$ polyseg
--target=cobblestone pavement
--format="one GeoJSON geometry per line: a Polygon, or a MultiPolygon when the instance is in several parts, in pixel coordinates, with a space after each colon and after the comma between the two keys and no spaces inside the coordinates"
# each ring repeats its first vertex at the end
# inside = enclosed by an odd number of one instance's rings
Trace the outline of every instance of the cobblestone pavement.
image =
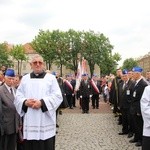
{"type": "Polygon", "coordinates": [[[58,116],[58,120],[59,128],[57,129],[58,133],[56,136],[56,150],[141,150],[141,148],[137,148],[134,144],[129,143],[130,138],[127,138],[127,135],[118,135],[118,132],[122,131],[121,130],[121,126],[117,124],[117,117],[114,117],[114,116],[110,107],[109,104],[105,103],[102,100],[100,103],[100,108],[98,109],[94,109],[90,108],[90,113],[88,114],[82,114],[80,109],[78,105],[75,109],[68,109],[63,110],[63,114],[58,116]]]}

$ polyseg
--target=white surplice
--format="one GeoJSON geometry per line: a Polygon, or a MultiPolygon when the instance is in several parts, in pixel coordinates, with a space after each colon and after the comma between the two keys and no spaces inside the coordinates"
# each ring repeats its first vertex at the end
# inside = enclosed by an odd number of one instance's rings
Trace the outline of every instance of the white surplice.
{"type": "Polygon", "coordinates": [[[44,78],[37,78],[39,79],[34,78],[30,78],[30,74],[24,75],[19,86],[16,93],[16,97],[14,103],[16,107],[17,111],[20,115],[21,116],[23,116],[23,135],[24,139],[31,140],[44,140],[52,137],[55,136],[56,132],[56,109],[58,108],[62,101],[62,95],[57,81],[55,76],[52,75],[47,73],[44,78]],[[39,99],[43,99],[48,110],[49,111],[43,112],[42,112],[41,108],[39,109],[33,109],[29,107],[28,108],[26,113],[22,110],[23,102],[27,99],[32,99],[30,98],[41,100],[39,99]]]}

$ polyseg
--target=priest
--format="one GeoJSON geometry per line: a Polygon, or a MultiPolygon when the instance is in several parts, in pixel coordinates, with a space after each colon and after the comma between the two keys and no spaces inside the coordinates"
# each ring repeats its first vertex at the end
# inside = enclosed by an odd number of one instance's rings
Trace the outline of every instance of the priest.
{"type": "Polygon", "coordinates": [[[62,95],[57,81],[55,77],[55,76],[45,72],[44,69],[44,63],[43,59],[40,55],[36,54],[30,61],[31,69],[34,70],[30,73],[25,75],[22,79],[18,88],[17,88],[15,101],[14,103],[18,112],[23,119],[23,130],[24,146],[24,150],[55,150],[55,145],[56,123],[56,111],[62,101],[62,95]]]}

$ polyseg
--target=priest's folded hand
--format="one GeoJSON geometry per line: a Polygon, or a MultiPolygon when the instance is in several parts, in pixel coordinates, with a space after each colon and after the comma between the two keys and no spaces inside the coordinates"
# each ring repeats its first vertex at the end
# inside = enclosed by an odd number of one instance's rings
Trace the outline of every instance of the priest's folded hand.
{"type": "Polygon", "coordinates": [[[32,107],[34,105],[35,101],[34,99],[28,99],[25,101],[25,105],[28,107],[32,107]]]}
{"type": "Polygon", "coordinates": [[[34,104],[32,106],[33,109],[37,109],[41,108],[42,104],[40,100],[35,100],[34,104]]]}

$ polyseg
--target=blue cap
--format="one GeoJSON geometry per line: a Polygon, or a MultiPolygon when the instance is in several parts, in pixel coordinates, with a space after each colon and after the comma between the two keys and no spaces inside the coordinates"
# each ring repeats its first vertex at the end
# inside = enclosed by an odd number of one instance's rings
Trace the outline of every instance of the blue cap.
{"type": "Polygon", "coordinates": [[[97,74],[93,74],[93,77],[97,77],[97,74]]]}
{"type": "Polygon", "coordinates": [[[87,75],[89,74],[86,73],[82,74],[82,76],[89,76],[87,75]]]}
{"type": "Polygon", "coordinates": [[[141,67],[137,66],[135,67],[133,67],[132,71],[135,72],[140,72],[140,74],[143,70],[141,67]]]}
{"type": "Polygon", "coordinates": [[[5,73],[5,76],[14,77],[15,77],[15,71],[12,69],[7,69],[5,73]]]}
{"type": "Polygon", "coordinates": [[[56,72],[53,71],[51,74],[55,76],[56,76],[56,72]]]}
{"type": "Polygon", "coordinates": [[[71,74],[67,74],[66,77],[71,77],[73,75],[71,74]]]}
{"type": "Polygon", "coordinates": [[[122,73],[123,75],[128,74],[128,70],[127,69],[123,69],[122,73]]]}

